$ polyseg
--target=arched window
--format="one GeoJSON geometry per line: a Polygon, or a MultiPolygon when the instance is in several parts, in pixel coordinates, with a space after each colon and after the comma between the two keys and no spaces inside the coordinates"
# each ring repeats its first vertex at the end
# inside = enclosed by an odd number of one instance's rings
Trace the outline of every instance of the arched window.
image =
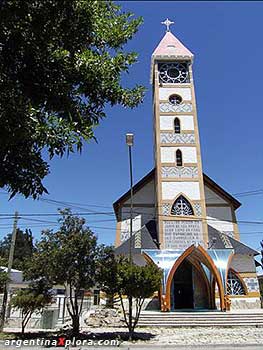
{"type": "Polygon", "coordinates": [[[194,212],[192,207],[189,201],[182,195],[180,195],[175,201],[173,205],[172,206],[171,213],[172,215],[181,216],[185,216],[194,215],[194,212]]]}
{"type": "Polygon", "coordinates": [[[176,152],[176,164],[177,166],[181,166],[183,165],[182,154],[182,153],[180,149],[179,148],[176,152]]]}
{"type": "Polygon", "coordinates": [[[234,272],[230,270],[228,273],[227,282],[227,294],[230,295],[246,295],[245,290],[243,285],[239,278],[234,272]]]}
{"type": "Polygon", "coordinates": [[[174,120],[174,132],[176,133],[180,133],[181,131],[180,122],[179,118],[176,117],[174,120]]]}

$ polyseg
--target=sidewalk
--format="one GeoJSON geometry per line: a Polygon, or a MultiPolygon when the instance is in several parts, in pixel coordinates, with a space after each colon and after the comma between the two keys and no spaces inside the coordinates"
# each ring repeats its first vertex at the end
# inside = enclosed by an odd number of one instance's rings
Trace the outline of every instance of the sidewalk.
{"type": "MultiPolygon", "coordinates": [[[[137,328],[136,333],[142,338],[134,343],[124,341],[119,346],[124,349],[131,347],[135,349],[166,348],[180,348],[188,350],[210,349],[241,349],[250,349],[251,347],[257,349],[263,349],[263,327],[216,327],[195,327],[163,328],[150,327],[146,328],[137,328]]],[[[87,347],[85,343],[73,349],[92,349],[95,342],[101,341],[101,344],[96,347],[102,349],[106,346],[107,349],[111,348],[112,343],[109,342],[122,338],[127,332],[127,328],[99,327],[101,328],[94,328],[84,329],[88,333],[92,333],[94,337],[88,337],[91,342],[87,347]]],[[[18,331],[18,329],[9,329],[5,328],[5,331],[12,332],[18,331]]],[[[31,332],[36,333],[37,329],[28,329],[27,333],[31,332]]],[[[34,349],[38,347],[22,347],[26,350],[27,348],[34,349]]],[[[12,346],[5,346],[4,348],[12,349],[12,346]]],[[[40,333],[38,338],[42,338],[40,333]]],[[[0,344],[4,345],[3,340],[0,344]]],[[[48,331],[43,329],[40,331],[48,331]]],[[[0,346],[0,350],[4,349],[0,346]]],[[[14,347],[16,350],[18,347],[14,347]]]]}

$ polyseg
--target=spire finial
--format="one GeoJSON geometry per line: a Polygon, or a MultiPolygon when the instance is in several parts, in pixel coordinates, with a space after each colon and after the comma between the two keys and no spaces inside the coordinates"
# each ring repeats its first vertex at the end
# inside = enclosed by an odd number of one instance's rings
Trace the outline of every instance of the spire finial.
{"type": "Polygon", "coordinates": [[[170,27],[173,23],[174,25],[174,22],[169,20],[168,18],[164,21],[160,23],[163,24],[166,26],[166,32],[170,32],[170,27]]]}

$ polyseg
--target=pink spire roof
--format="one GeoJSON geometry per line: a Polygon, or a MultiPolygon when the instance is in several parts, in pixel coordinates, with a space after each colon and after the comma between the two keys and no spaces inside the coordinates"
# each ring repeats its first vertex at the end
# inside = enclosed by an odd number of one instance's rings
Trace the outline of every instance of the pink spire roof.
{"type": "Polygon", "coordinates": [[[168,30],[159,44],[156,48],[152,55],[151,66],[151,81],[152,83],[153,75],[153,68],[154,62],[156,59],[167,60],[179,59],[184,60],[184,59],[193,61],[194,55],[168,30]]]}
{"type": "Polygon", "coordinates": [[[158,45],[153,53],[153,59],[158,58],[170,58],[168,57],[175,58],[175,57],[182,58],[186,58],[191,59],[193,58],[193,54],[173,35],[170,31],[167,31],[163,38],[158,45]]]}

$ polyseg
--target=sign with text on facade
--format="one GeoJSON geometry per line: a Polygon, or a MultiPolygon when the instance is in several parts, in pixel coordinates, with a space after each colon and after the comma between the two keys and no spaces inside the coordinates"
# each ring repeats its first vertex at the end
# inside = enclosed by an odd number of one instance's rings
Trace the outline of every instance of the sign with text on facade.
{"type": "Polygon", "coordinates": [[[193,244],[199,244],[203,245],[202,229],[202,225],[201,221],[191,220],[192,221],[175,220],[173,221],[163,221],[164,240],[165,244],[165,249],[185,249],[193,244]]]}

